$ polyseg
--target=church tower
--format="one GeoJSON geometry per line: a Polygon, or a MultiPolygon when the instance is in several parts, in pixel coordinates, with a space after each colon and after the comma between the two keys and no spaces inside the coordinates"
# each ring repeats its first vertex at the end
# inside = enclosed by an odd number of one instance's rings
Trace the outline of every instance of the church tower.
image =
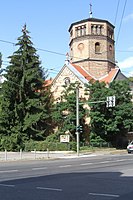
{"type": "Polygon", "coordinates": [[[90,18],[79,21],[71,24],[69,29],[70,37],[70,41],[69,45],[70,49],[70,61],[73,63],[83,67],[94,77],[98,79],[108,74],[112,68],[115,68],[115,50],[114,43],[115,45],[114,36],[114,26],[109,22],[105,20],[94,18],[92,17],[91,4],[90,7],[90,18]]]}

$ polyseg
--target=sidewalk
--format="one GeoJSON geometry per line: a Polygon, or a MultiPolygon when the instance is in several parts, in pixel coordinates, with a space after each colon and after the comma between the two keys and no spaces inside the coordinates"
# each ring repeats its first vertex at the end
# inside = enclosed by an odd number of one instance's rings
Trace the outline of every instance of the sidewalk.
{"type": "Polygon", "coordinates": [[[83,151],[79,153],[79,155],[76,154],[78,153],[71,151],[45,151],[39,152],[41,151],[24,152],[20,151],[21,152],[10,152],[4,151],[6,152],[0,152],[0,162],[3,161],[9,161],[26,160],[40,160],[45,159],[43,160],[50,159],[66,159],[70,158],[87,157],[97,156],[110,154],[114,155],[115,154],[127,154],[127,151],[125,150],[106,149],[103,150],[99,149],[101,150],[85,151],[83,153],[83,151]]]}

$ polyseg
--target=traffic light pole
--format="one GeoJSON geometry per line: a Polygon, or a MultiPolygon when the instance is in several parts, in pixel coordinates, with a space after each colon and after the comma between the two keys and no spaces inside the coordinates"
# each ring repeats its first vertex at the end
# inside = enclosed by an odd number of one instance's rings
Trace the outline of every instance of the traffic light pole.
{"type": "MultiPolygon", "coordinates": [[[[79,124],[79,88],[77,85],[76,90],[76,138],[77,142],[76,140],[77,144],[77,156],[79,156],[79,130],[80,132],[79,127],[80,127],[79,124]]],[[[102,101],[88,102],[91,103],[95,103],[93,104],[98,103],[106,102],[106,107],[114,107],[115,105],[115,96],[108,96],[106,101],[102,101]]]]}
{"type": "MultiPolygon", "coordinates": [[[[76,87],[76,127],[79,127],[79,89],[80,88],[76,87]]],[[[77,156],[79,156],[79,130],[76,130],[76,134],[77,144],[77,156]]]]}

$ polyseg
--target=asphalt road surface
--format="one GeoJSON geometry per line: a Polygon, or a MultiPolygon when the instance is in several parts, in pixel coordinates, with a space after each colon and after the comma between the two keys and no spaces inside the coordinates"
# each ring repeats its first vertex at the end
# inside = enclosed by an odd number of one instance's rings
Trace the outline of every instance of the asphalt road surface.
{"type": "Polygon", "coordinates": [[[108,155],[89,157],[67,159],[36,161],[32,161],[0,162],[0,200],[128,200],[133,199],[133,154],[129,155],[127,154],[125,155],[108,155]]]}

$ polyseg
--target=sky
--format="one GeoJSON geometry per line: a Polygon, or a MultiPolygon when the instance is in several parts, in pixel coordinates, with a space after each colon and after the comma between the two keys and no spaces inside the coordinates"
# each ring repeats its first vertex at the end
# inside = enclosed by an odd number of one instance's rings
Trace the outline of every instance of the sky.
{"type": "Polygon", "coordinates": [[[12,53],[17,50],[16,46],[12,43],[17,43],[17,38],[22,35],[22,29],[25,23],[26,23],[28,31],[30,32],[31,39],[36,49],[40,59],[42,67],[48,70],[49,77],[55,77],[56,75],[63,66],[65,62],[66,57],[66,53],[69,52],[69,34],[68,30],[71,24],[80,20],[89,18],[90,2],[92,6],[93,17],[109,21],[111,23],[115,26],[115,49],[116,51],[115,56],[117,64],[120,68],[123,73],[127,76],[133,76],[133,0],[0,0],[0,19],[1,23],[0,34],[0,51],[2,54],[3,65],[1,66],[5,69],[9,61],[8,57],[14,54],[12,53]]]}

